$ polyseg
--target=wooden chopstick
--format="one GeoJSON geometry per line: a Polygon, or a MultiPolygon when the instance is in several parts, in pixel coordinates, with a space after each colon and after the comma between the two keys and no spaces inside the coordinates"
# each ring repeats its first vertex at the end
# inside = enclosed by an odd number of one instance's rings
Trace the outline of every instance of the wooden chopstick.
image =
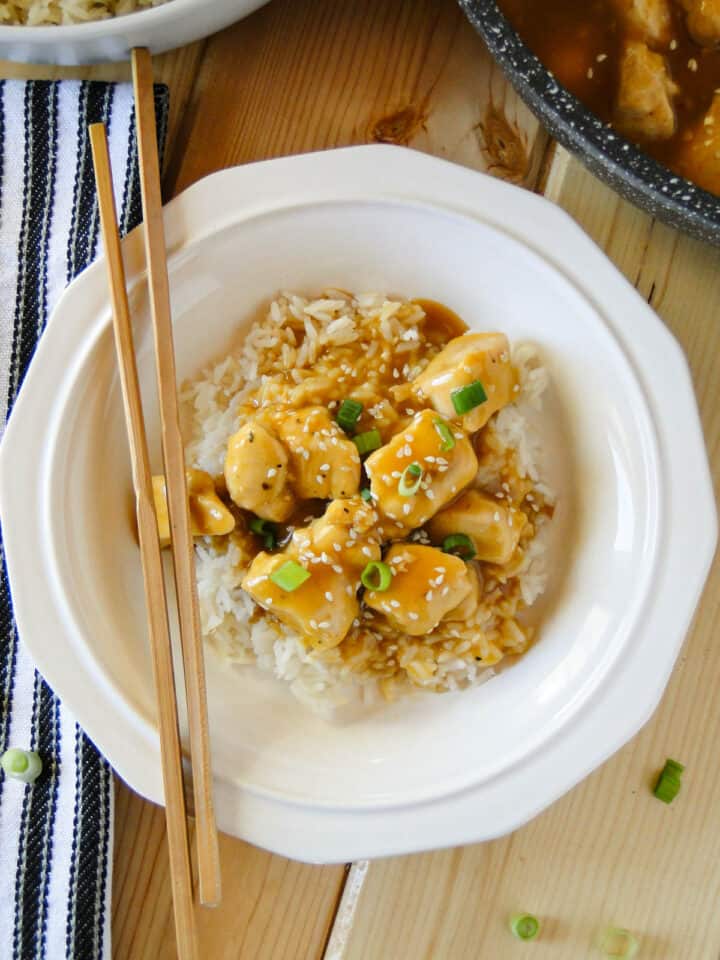
{"type": "Polygon", "coordinates": [[[112,305],[113,326],[131,458],[151,651],[157,698],[166,818],[178,953],[182,960],[197,960],[198,954],[182,766],[182,756],[179,730],[170,632],[146,438],[135,358],[134,346],[119,237],[106,132],[102,123],[89,126],[103,239],[112,305]]]}
{"type": "Polygon", "coordinates": [[[204,662],[195,577],[194,558],[186,484],[184,450],[180,427],[160,182],[151,56],[146,48],[132,50],[132,67],[138,137],[140,179],[143,208],[145,244],[151,312],[153,323],[167,495],[188,715],[193,782],[200,902],[208,906],[218,905],[221,895],[219,851],[213,800],[204,662]]]}

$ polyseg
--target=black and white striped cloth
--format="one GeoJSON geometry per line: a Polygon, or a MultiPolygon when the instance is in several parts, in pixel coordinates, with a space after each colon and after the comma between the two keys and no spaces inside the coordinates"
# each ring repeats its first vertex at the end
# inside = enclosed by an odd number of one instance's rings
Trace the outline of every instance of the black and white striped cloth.
{"type": "MultiPolygon", "coordinates": [[[[4,960],[80,960],[110,957],[110,897],[112,870],[113,789],[110,768],[37,672],[15,629],[3,554],[0,565],[0,754],[11,746],[36,749],[44,761],[43,774],[29,787],[0,775],[0,957],[4,960]]],[[[100,238],[87,126],[103,120],[108,126],[119,218],[123,234],[141,219],[132,90],[127,84],[0,81],[0,425],[5,424],[51,310],[64,287],[98,255],[100,238]]],[[[161,147],[164,141],[168,102],[167,88],[156,87],[156,107],[161,147]]]]}

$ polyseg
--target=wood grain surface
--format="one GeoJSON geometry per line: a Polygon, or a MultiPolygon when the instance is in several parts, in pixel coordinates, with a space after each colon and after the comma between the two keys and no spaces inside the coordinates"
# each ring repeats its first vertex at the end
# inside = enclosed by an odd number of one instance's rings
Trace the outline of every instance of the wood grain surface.
{"type": "MultiPolygon", "coordinates": [[[[594,774],[530,824],[506,838],[483,845],[343,867],[314,867],[288,862],[227,837],[220,838],[225,900],[219,910],[199,912],[202,957],[253,960],[509,960],[529,956],[559,960],[593,960],[597,933],[609,924],[629,927],[641,940],[640,960],[718,960],[720,949],[720,824],[714,801],[720,784],[716,745],[720,737],[720,713],[716,692],[720,684],[720,570],[716,562],[687,643],[658,711],[637,737],[594,774]],[[653,799],[649,787],[667,755],[687,763],[682,796],[669,808],[653,799]],[[508,913],[517,909],[535,912],[544,921],[540,938],[530,946],[513,940],[506,927],[508,913]]],[[[452,0],[363,0],[354,4],[322,0],[276,0],[247,20],[202,43],[156,59],[156,77],[170,84],[172,108],[164,187],[168,197],[207,173],[230,165],[285,154],[377,140],[405,144],[542,191],[575,217],[658,312],[688,352],[716,482],[720,476],[720,253],[659,224],[621,200],[549,141],[511,90],[452,0]]],[[[117,783],[113,953],[118,960],[170,960],[174,952],[163,813],[117,783]]],[[[5,66],[5,75],[129,77],[125,65],[67,70],[5,66]]]]}

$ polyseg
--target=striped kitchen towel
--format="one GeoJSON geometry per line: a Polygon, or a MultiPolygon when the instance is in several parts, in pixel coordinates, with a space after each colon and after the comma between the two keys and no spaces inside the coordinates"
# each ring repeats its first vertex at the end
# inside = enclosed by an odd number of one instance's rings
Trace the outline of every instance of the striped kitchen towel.
{"type": "MultiPolygon", "coordinates": [[[[31,786],[0,776],[0,957],[5,960],[110,958],[110,900],[112,869],[113,788],[110,768],[35,669],[15,629],[3,553],[0,562],[0,754],[11,746],[36,749],[45,763],[40,778],[31,786]]],[[[52,308],[65,286],[99,254],[100,240],[90,148],[87,133],[88,123],[104,121],[108,126],[121,230],[126,232],[141,220],[132,91],[128,84],[33,81],[0,81],[0,424],[4,426],[52,308]]],[[[168,108],[168,89],[156,87],[156,108],[162,147],[168,108]]]]}

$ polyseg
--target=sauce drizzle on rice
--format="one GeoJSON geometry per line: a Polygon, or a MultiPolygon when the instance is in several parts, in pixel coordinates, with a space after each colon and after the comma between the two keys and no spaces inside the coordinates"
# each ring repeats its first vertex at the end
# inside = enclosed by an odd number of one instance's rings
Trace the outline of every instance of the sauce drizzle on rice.
{"type": "MultiPolygon", "coordinates": [[[[553,496],[537,472],[538,446],[522,410],[539,406],[548,379],[533,350],[523,345],[480,358],[506,367],[487,367],[488,407],[446,420],[453,434],[448,451],[448,431],[435,429],[442,398],[422,374],[442,371],[443,349],[466,328],[458,316],[437,303],[329,290],[312,300],[287,292],[271,302],[265,319],[253,325],[241,348],[182,387],[187,462],[218,479],[217,488],[236,515],[236,527],[229,535],[196,540],[198,586],[203,632],[209,644],[227,661],[255,664],[289,683],[294,695],[321,713],[352,703],[391,699],[416,688],[437,692],[466,688],[487,678],[503,657],[524,652],[535,637],[525,612],[545,589],[544,538],[553,510],[553,496]],[[382,446],[368,457],[353,488],[357,467],[346,462],[346,490],[320,494],[335,497],[323,515],[323,499],[297,503],[277,522],[279,542],[268,554],[248,526],[250,514],[229,502],[223,481],[229,439],[253,424],[263,425],[289,449],[285,490],[297,489],[303,454],[293,459],[289,420],[320,409],[333,418],[346,397],[363,404],[355,431],[379,430],[382,446]],[[291,594],[269,587],[265,569],[276,568],[290,555],[318,578],[303,601],[304,584],[291,594]],[[451,525],[462,524],[465,509],[467,532],[480,552],[469,563],[439,552],[451,525]],[[388,593],[360,590],[360,571],[364,563],[381,559],[394,570],[388,593]],[[429,442],[439,449],[421,458],[421,478],[410,496],[396,496],[398,479],[429,442]],[[361,519],[348,520],[349,540],[326,549],[316,546],[329,530],[341,529],[343,509],[361,519]],[[328,612],[305,620],[301,604],[325,598],[328,612]],[[334,633],[343,601],[356,606],[352,621],[334,633]],[[498,375],[511,394],[503,405],[491,392],[498,375]],[[457,490],[447,483],[453,469],[460,471],[457,490]],[[358,484],[373,492],[363,500],[358,495],[358,484]]],[[[500,334],[469,334],[454,341],[449,356],[468,345],[457,364],[469,366],[484,343],[503,343],[500,334]]],[[[349,441],[336,424],[327,425],[318,412],[320,419],[310,435],[329,451],[349,441]]],[[[340,476],[327,462],[314,469],[309,488],[340,476]]],[[[283,481],[279,460],[268,483],[283,481]]]]}

